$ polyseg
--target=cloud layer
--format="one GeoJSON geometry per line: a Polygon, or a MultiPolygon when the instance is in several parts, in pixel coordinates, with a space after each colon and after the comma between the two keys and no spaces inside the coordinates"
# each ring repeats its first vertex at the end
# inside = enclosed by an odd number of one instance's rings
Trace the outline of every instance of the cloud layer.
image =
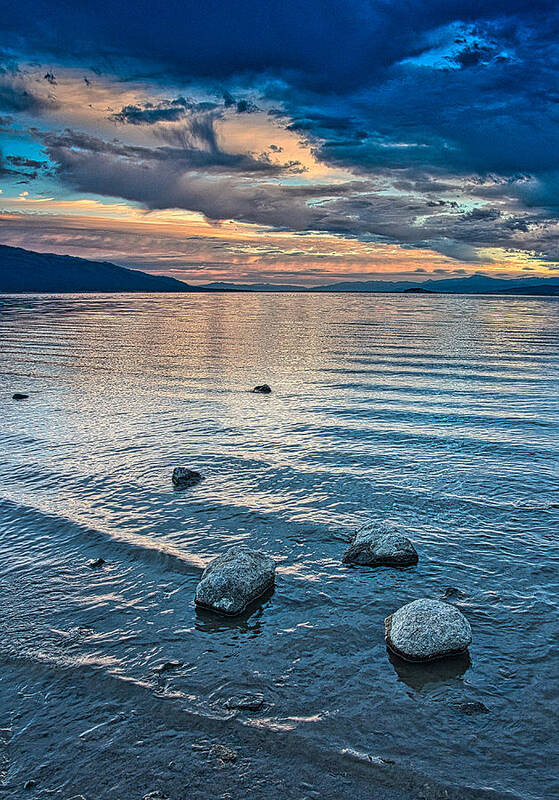
{"type": "Polygon", "coordinates": [[[438,254],[463,266],[495,265],[495,269],[550,271],[559,262],[557,193],[559,186],[559,12],[555,1],[488,0],[483,4],[456,1],[390,2],[239,2],[234,7],[216,0],[203,4],[101,3],[50,3],[47,18],[34,1],[9,5],[3,24],[5,40],[0,55],[0,125],[6,138],[0,159],[0,179],[31,182],[40,191],[120,199],[149,210],[178,209],[200,213],[214,224],[228,219],[272,230],[324,234],[344,241],[432,252],[435,266],[438,254]]]}

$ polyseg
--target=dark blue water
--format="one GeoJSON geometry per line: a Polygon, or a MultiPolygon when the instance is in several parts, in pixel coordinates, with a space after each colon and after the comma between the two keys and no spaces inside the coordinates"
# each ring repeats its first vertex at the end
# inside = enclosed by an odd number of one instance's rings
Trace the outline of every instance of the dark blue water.
{"type": "Polygon", "coordinates": [[[0,797],[19,798],[26,779],[37,779],[33,797],[138,798],[155,789],[170,798],[321,797],[384,798],[551,797],[559,794],[555,733],[559,727],[559,598],[559,301],[551,299],[446,296],[215,294],[201,295],[0,297],[0,797]],[[415,597],[443,597],[447,589],[474,629],[470,660],[414,668],[390,659],[383,641],[383,618],[415,597]],[[235,542],[269,551],[279,562],[276,592],[260,607],[236,622],[195,612],[192,598],[203,564],[235,542]],[[414,540],[420,564],[407,570],[348,568],[340,563],[347,539],[359,525],[368,520],[388,521],[414,540]],[[188,492],[174,492],[169,475],[178,463],[201,471],[206,479],[188,492]],[[265,696],[261,710],[231,712],[226,700],[243,692],[265,696]],[[222,766],[211,753],[216,742],[235,750],[238,761],[222,766]],[[490,713],[465,716],[456,704],[472,700],[484,703],[490,713]],[[253,395],[247,389],[265,381],[274,388],[270,396],[253,395]],[[153,668],[171,659],[183,665],[160,676],[153,668]],[[87,561],[102,556],[106,566],[92,571],[87,561]],[[27,401],[10,400],[16,390],[31,394],[27,401]]]}

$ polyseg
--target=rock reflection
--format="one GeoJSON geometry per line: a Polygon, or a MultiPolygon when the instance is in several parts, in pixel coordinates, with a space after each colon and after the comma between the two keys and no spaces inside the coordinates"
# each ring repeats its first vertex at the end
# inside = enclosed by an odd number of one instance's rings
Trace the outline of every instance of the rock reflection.
{"type": "Polygon", "coordinates": [[[250,604],[242,614],[234,616],[221,615],[202,607],[196,606],[196,629],[206,633],[218,633],[230,630],[245,634],[258,635],[262,632],[264,610],[274,593],[273,587],[250,604]]]}
{"type": "Polygon", "coordinates": [[[387,649],[388,657],[394,668],[400,680],[416,691],[420,691],[427,687],[432,688],[462,677],[472,664],[468,652],[436,661],[424,663],[415,663],[406,661],[387,649]]]}

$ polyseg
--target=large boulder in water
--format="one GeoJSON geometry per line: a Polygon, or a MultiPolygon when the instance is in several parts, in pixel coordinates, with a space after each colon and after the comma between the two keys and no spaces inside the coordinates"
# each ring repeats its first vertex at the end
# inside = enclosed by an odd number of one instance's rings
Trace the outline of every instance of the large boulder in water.
{"type": "Polygon", "coordinates": [[[375,524],[368,524],[356,532],[343,557],[343,562],[362,565],[379,566],[383,565],[401,567],[416,564],[418,560],[418,555],[413,545],[409,539],[400,533],[379,526],[375,524]]]}
{"type": "Polygon", "coordinates": [[[237,615],[243,612],[250,603],[262,595],[273,586],[275,578],[275,561],[265,554],[243,546],[235,546],[213,560],[205,569],[196,590],[195,601],[197,605],[227,615],[237,615]]]}
{"type": "Polygon", "coordinates": [[[202,476],[200,473],[185,467],[177,467],[173,470],[172,477],[173,485],[179,488],[186,488],[196,484],[202,480],[202,476]]]}
{"type": "Polygon", "coordinates": [[[433,661],[445,657],[465,652],[472,640],[472,634],[469,622],[457,608],[440,600],[426,599],[418,599],[404,606],[385,619],[385,639],[388,646],[394,653],[408,661],[417,662],[433,661]]]}

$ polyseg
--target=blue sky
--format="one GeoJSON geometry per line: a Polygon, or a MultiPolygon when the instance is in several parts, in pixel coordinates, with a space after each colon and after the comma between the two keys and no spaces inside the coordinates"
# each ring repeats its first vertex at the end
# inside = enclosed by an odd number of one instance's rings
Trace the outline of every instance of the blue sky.
{"type": "Polygon", "coordinates": [[[554,275],[559,268],[558,210],[559,168],[559,9],[551,2],[282,2],[130,3],[22,2],[4,8],[0,44],[0,235],[2,242],[39,250],[100,258],[194,281],[221,280],[315,283],[348,278],[463,275],[478,271],[499,275],[554,275]]]}

